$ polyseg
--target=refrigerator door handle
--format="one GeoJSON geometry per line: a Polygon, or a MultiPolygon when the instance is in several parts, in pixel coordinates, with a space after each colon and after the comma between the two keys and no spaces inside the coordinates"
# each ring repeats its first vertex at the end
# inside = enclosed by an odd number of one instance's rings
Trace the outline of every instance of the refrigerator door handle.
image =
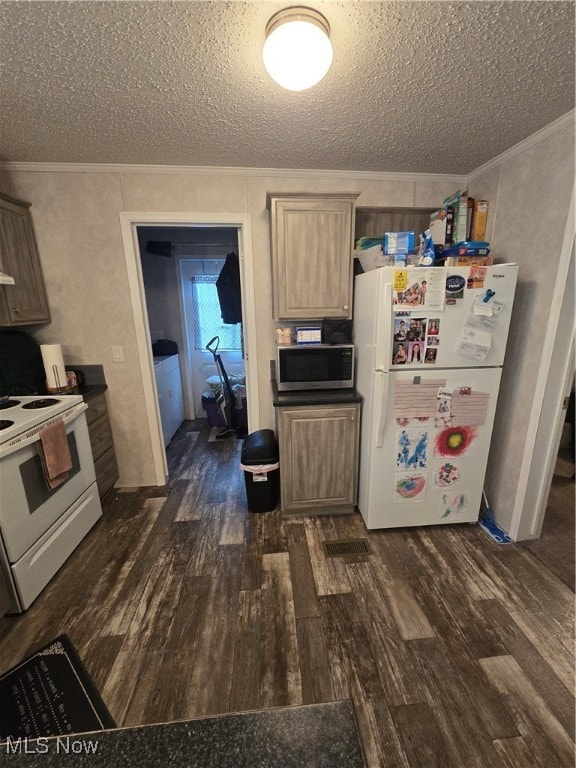
{"type": "Polygon", "coordinates": [[[388,399],[389,373],[378,369],[375,373],[375,380],[374,395],[376,408],[375,411],[375,423],[376,427],[375,438],[375,448],[380,448],[383,446],[386,421],[387,403],[388,399]]]}
{"type": "MultiPolygon", "coordinates": [[[[376,343],[375,356],[375,369],[380,370],[388,370],[391,364],[392,356],[392,310],[393,288],[392,283],[385,282],[382,287],[379,293],[382,299],[377,311],[376,343]]],[[[384,278],[384,273],[382,272],[382,279],[384,278]]]]}

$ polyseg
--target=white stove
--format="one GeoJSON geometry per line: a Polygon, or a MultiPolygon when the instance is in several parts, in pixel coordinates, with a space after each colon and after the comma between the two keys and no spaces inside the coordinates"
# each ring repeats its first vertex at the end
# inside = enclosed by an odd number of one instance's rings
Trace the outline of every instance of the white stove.
{"type": "Polygon", "coordinates": [[[102,513],[96,482],[95,471],[85,413],[87,407],[81,395],[15,396],[0,407],[0,567],[7,579],[12,602],[10,612],[17,613],[27,609],[96,522],[102,513]],[[40,434],[43,428],[58,421],[64,422],[72,466],[65,480],[55,488],[47,483],[39,456],[40,434]]]}
{"type": "Polygon", "coordinates": [[[0,456],[4,455],[12,449],[19,446],[23,440],[34,437],[42,427],[47,426],[58,418],[66,421],[71,415],[86,409],[81,395],[47,395],[45,396],[12,396],[5,404],[0,404],[0,456]],[[18,438],[16,443],[13,438],[18,438]]]}

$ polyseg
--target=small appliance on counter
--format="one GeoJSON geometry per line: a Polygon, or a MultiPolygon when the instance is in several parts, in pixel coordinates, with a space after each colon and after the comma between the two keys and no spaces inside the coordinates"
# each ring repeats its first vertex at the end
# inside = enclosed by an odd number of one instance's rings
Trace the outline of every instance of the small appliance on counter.
{"type": "Polygon", "coordinates": [[[278,391],[318,390],[327,389],[346,389],[354,387],[354,346],[350,344],[338,345],[311,344],[307,345],[278,346],[277,351],[276,378],[278,391]]]}
{"type": "Polygon", "coordinates": [[[318,345],[322,343],[322,330],[320,326],[306,326],[304,327],[300,326],[295,328],[295,341],[297,345],[318,345]]]}

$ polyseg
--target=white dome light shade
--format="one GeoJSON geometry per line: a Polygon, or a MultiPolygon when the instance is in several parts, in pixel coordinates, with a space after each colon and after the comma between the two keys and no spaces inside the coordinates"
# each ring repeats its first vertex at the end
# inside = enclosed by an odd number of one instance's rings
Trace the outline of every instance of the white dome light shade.
{"type": "Polygon", "coordinates": [[[332,63],[333,51],[329,36],[329,25],[322,15],[311,9],[300,7],[292,7],[279,12],[270,19],[266,31],[267,37],[263,50],[263,58],[266,69],[273,80],[286,89],[296,91],[305,90],[317,84],[327,73],[332,63]]]}

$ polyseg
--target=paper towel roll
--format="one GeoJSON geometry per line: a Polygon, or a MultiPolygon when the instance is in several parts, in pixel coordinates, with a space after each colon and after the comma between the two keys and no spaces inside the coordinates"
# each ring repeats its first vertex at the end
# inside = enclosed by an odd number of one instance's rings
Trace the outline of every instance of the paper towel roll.
{"type": "Polygon", "coordinates": [[[64,389],[67,385],[66,374],[61,345],[57,344],[45,344],[40,346],[46,377],[46,384],[48,389],[64,389]]]}

